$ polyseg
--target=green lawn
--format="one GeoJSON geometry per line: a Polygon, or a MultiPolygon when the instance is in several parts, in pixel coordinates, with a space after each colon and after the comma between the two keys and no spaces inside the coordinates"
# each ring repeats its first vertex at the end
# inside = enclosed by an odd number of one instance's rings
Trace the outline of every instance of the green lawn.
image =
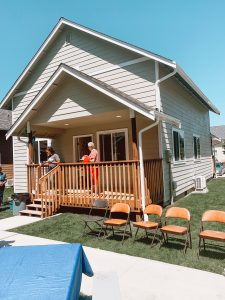
{"type": "Polygon", "coordinates": [[[4,200],[3,204],[4,203],[2,207],[0,207],[0,219],[2,219],[7,218],[12,216],[12,211],[9,209],[8,198],[9,197],[13,194],[13,188],[7,188],[6,190],[5,188],[4,196],[4,200]]]}
{"type": "MultiPolygon", "coordinates": [[[[144,232],[140,237],[139,241],[133,243],[133,239],[127,239],[122,247],[120,242],[111,236],[105,240],[96,238],[95,236],[88,235],[82,237],[83,226],[82,222],[84,215],[68,213],[64,213],[56,217],[48,219],[12,230],[20,233],[67,242],[78,242],[84,245],[125,254],[157,260],[173,264],[185,266],[213,272],[221,274],[225,267],[225,247],[208,246],[206,251],[202,253],[199,260],[197,256],[198,234],[201,216],[204,211],[210,209],[225,210],[225,179],[216,179],[208,183],[209,193],[205,194],[193,194],[176,202],[175,206],[185,207],[190,210],[192,217],[191,226],[193,245],[193,249],[188,249],[185,256],[182,251],[183,244],[175,240],[167,245],[159,249],[159,244],[152,248],[149,247],[149,241],[144,238],[144,232]]],[[[225,224],[223,228],[225,231],[225,224]]]]}

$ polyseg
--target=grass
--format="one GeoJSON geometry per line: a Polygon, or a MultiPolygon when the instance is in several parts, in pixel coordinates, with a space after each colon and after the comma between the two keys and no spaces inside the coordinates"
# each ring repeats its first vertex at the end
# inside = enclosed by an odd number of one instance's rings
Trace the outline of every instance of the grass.
{"type": "Polygon", "coordinates": [[[4,206],[0,207],[0,219],[9,218],[7,217],[12,217],[12,212],[9,208],[8,197],[10,197],[13,193],[13,188],[6,188],[4,194],[4,198],[3,205],[4,206]]]}
{"type": "MultiPolygon", "coordinates": [[[[225,210],[225,179],[216,179],[208,183],[209,193],[205,194],[192,194],[187,197],[181,199],[176,202],[174,206],[184,207],[188,208],[192,214],[191,228],[193,245],[193,249],[188,249],[186,255],[183,254],[183,243],[173,240],[167,245],[160,249],[158,244],[152,248],[149,247],[149,241],[144,236],[144,232],[139,235],[139,240],[133,244],[133,239],[127,239],[122,246],[115,237],[110,236],[104,240],[91,235],[86,235],[82,237],[83,226],[82,221],[85,216],[71,213],[64,213],[58,216],[12,230],[16,232],[56,240],[73,243],[77,242],[87,246],[130,255],[156,260],[178,265],[204,270],[221,274],[225,267],[225,249],[223,244],[220,248],[215,242],[212,246],[207,246],[206,251],[202,251],[199,260],[197,256],[198,242],[198,235],[201,216],[204,211],[210,209],[225,210]]],[[[225,224],[222,229],[225,231],[225,224]]],[[[163,210],[165,215],[166,209],[163,210]]]]}

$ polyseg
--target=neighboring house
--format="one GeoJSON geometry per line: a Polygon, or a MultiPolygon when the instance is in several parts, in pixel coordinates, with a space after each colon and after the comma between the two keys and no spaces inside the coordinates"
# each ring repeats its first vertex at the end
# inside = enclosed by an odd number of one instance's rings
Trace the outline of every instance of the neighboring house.
{"type": "Polygon", "coordinates": [[[6,134],[7,132],[10,128],[12,124],[12,114],[11,110],[0,109],[0,164],[2,167],[4,172],[7,174],[7,178],[12,179],[13,177],[13,155],[12,142],[12,138],[10,137],[7,141],[6,138],[6,134]]]}
{"type": "Polygon", "coordinates": [[[175,62],[171,60],[87,28],[62,18],[56,26],[2,101],[1,107],[13,109],[13,125],[7,134],[7,138],[13,136],[14,154],[15,192],[31,191],[37,197],[41,197],[45,204],[54,201],[47,214],[52,214],[60,205],[88,207],[93,199],[100,197],[109,199],[110,204],[123,201],[130,204],[132,211],[139,212],[141,208],[152,201],[156,203],[169,203],[173,196],[178,197],[194,189],[194,176],[201,175],[208,179],[212,177],[212,166],[209,112],[219,113],[219,111],[175,62]],[[40,179],[46,172],[44,168],[32,163],[41,161],[42,149],[48,144],[55,148],[64,163],[40,179]],[[82,155],[87,153],[87,145],[88,141],[94,141],[99,151],[101,163],[86,169],[79,163],[82,155]],[[89,181],[90,172],[94,177],[89,181]],[[93,193],[92,184],[96,186],[93,193]]]}
{"type": "Polygon", "coordinates": [[[216,160],[220,162],[225,163],[225,125],[220,125],[222,126],[213,126],[211,127],[212,139],[213,152],[216,160]]]}

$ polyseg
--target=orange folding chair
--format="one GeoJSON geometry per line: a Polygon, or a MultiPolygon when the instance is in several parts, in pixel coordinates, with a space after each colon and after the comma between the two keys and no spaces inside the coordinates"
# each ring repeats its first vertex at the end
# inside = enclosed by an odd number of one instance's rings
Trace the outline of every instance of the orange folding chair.
{"type": "Polygon", "coordinates": [[[203,240],[203,246],[205,251],[206,247],[205,244],[206,246],[205,239],[214,241],[225,242],[225,232],[223,231],[209,230],[205,230],[204,228],[204,224],[205,226],[206,222],[220,223],[225,223],[225,211],[211,210],[207,210],[209,211],[204,212],[202,217],[200,230],[199,235],[199,243],[198,256],[200,253],[201,247],[201,243],[203,240]]]}
{"type": "Polygon", "coordinates": [[[146,207],[143,213],[148,215],[148,218],[150,218],[154,215],[157,219],[153,221],[149,220],[148,221],[144,221],[144,218],[142,221],[136,222],[133,223],[133,226],[137,228],[134,239],[135,242],[135,239],[140,228],[141,229],[145,230],[145,231],[147,239],[148,237],[148,231],[153,231],[153,236],[152,241],[150,246],[154,245],[153,244],[158,230],[161,225],[161,219],[162,213],[163,211],[161,205],[151,204],[147,206],[146,207]]]}
{"type": "Polygon", "coordinates": [[[132,233],[130,221],[130,207],[128,204],[122,203],[117,203],[113,205],[110,211],[109,219],[105,220],[104,223],[104,229],[105,229],[104,233],[104,237],[106,236],[108,227],[111,227],[114,235],[114,227],[124,227],[123,233],[122,242],[123,243],[126,232],[127,226],[129,226],[129,235],[132,236],[132,233]],[[115,214],[119,214],[124,216],[124,218],[112,218],[115,214]]]}
{"type": "Polygon", "coordinates": [[[160,248],[164,242],[168,243],[168,235],[170,234],[175,235],[182,236],[186,235],[186,238],[184,248],[184,252],[185,254],[188,244],[190,248],[192,248],[192,244],[190,226],[190,220],[191,218],[189,210],[185,208],[175,207],[170,207],[166,212],[164,227],[160,228],[162,234],[161,239],[160,248]],[[180,226],[172,224],[167,224],[167,220],[170,218],[177,219],[181,219],[185,221],[186,222],[186,226],[180,226]]]}

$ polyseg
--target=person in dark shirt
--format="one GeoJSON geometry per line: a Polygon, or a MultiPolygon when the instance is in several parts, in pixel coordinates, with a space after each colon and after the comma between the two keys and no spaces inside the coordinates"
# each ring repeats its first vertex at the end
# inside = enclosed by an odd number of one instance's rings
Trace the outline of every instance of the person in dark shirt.
{"type": "Polygon", "coordinates": [[[2,172],[2,168],[0,165],[0,206],[4,205],[3,204],[3,196],[5,188],[5,183],[6,185],[7,179],[6,174],[2,172]]]}

